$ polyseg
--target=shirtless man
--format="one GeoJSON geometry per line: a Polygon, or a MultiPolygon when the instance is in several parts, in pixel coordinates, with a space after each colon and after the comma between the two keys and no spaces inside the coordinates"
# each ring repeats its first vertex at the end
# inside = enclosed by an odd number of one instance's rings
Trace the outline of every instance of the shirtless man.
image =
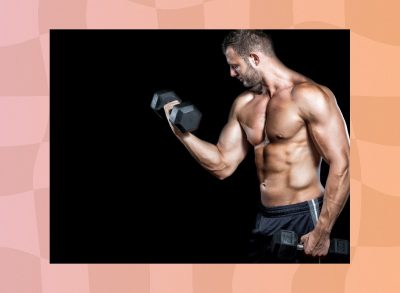
{"type": "MultiPolygon", "coordinates": [[[[223,51],[230,68],[230,75],[240,80],[249,90],[239,95],[233,103],[227,123],[223,129],[216,145],[200,139],[191,133],[182,133],[170,123],[172,131],[199,163],[207,170],[221,180],[231,175],[245,157],[249,149],[253,149],[255,153],[255,163],[260,184],[261,206],[253,236],[270,236],[279,229],[293,230],[299,235],[304,246],[304,253],[309,256],[316,257],[327,255],[330,243],[330,233],[349,196],[349,139],[347,129],[334,95],[328,88],[286,67],[276,56],[269,36],[260,31],[241,30],[232,32],[227,35],[223,43],[223,51]],[[329,165],[329,172],[325,188],[320,183],[320,165],[323,158],[329,165]]],[[[263,248],[256,245],[255,262],[264,260],[262,254],[263,248]]],[[[177,102],[172,102],[165,106],[166,116],[177,102]]]]}

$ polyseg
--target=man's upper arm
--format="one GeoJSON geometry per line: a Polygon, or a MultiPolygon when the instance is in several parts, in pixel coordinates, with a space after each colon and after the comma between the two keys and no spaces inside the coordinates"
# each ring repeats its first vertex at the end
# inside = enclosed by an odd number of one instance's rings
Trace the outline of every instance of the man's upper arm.
{"type": "Polygon", "coordinates": [[[300,114],[306,123],[316,147],[321,155],[328,164],[337,164],[339,168],[347,168],[349,157],[349,139],[346,125],[335,98],[333,94],[328,90],[324,90],[318,86],[314,85],[302,86],[294,91],[294,98],[299,108],[300,114]]]}
{"type": "Polygon", "coordinates": [[[221,133],[218,141],[217,146],[223,158],[224,163],[229,167],[235,169],[239,164],[243,160],[247,153],[249,145],[246,139],[246,136],[242,128],[238,119],[238,114],[243,105],[244,101],[243,97],[239,96],[235,101],[232,106],[227,123],[224,127],[221,133]]]}

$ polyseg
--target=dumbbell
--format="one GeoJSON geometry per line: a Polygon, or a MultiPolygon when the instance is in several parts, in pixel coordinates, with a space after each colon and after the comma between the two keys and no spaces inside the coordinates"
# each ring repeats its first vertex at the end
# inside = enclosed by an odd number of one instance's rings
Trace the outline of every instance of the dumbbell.
{"type": "MultiPolygon", "coordinates": [[[[202,115],[200,111],[190,102],[184,102],[174,106],[170,112],[169,121],[174,125],[182,132],[189,132],[193,131],[197,129],[200,123],[202,115]]],[[[181,99],[177,96],[175,92],[168,90],[162,90],[154,93],[151,103],[151,107],[161,118],[165,118],[164,111],[164,106],[168,103],[173,101],[177,101],[181,102],[181,99]]]]}
{"type": "MultiPolygon", "coordinates": [[[[297,234],[293,231],[285,230],[280,230],[273,235],[270,248],[270,252],[275,256],[280,259],[288,259],[286,260],[294,259],[296,256],[298,251],[304,251],[304,245],[298,243],[298,238],[297,234]]],[[[341,239],[331,239],[328,253],[329,255],[338,257],[343,256],[349,256],[349,241],[341,239]]]]}

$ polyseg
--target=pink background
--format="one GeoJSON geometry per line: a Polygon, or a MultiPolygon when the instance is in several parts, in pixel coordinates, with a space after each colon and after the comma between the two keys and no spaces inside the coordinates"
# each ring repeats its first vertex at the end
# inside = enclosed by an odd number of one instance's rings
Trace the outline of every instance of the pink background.
{"type": "Polygon", "coordinates": [[[0,8],[0,292],[61,293],[66,292],[99,293],[103,292],[184,293],[215,292],[219,293],[280,292],[400,292],[399,264],[400,260],[400,234],[398,229],[400,209],[400,186],[398,179],[400,160],[400,102],[399,73],[400,63],[399,2],[394,0],[340,0],[286,0],[274,1],[190,0],[186,1],[170,0],[69,0],[1,0],[0,8]],[[351,28],[351,265],[120,265],[49,265],[49,32],[51,28],[351,28]]]}

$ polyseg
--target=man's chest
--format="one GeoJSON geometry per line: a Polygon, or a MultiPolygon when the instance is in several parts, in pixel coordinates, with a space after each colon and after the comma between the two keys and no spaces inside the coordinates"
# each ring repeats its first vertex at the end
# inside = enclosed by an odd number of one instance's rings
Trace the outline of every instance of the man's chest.
{"type": "Polygon", "coordinates": [[[262,143],[266,143],[292,139],[305,124],[299,115],[297,106],[291,99],[283,96],[277,96],[272,98],[255,99],[247,105],[239,116],[239,120],[245,133],[246,133],[247,139],[254,147],[262,143]]]}

